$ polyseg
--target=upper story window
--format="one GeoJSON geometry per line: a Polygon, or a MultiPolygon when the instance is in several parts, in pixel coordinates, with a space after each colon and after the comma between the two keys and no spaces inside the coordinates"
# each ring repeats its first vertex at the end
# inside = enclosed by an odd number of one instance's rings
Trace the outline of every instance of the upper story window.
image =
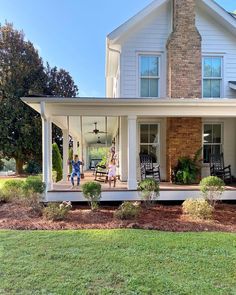
{"type": "Polygon", "coordinates": [[[159,57],[154,55],[141,55],[140,58],[139,76],[140,82],[140,97],[150,98],[154,98],[159,97],[159,91],[160,69],[159,71],[160,64],[159,57]]]}
{"type": "Polygon", "coordinates": [[[222,89],[222,78],[223,80],[222,71],[222,57],[213,56],[213,57],[209,56],[205,56],[204,58],[203,56],[203,97],[206,98],[219,98],[221,97],[222,89]]]}

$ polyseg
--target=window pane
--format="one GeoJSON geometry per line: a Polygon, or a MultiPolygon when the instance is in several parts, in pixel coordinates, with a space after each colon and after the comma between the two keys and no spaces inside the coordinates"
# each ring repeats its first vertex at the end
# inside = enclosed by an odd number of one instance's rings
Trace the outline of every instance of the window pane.
{"type": "Polygon", "coordinates": [[[221,77],[221,58],[212,58],[212,77],[221,77]]]}
{"type": "Polygon", "coordinates": [[[207,58],[205,56],[204,61],[204,77],[212,77],[212,59],[211,57],[207,58]]]}
{"type": "Polygon", "coordinates": [[[143,154],[150,154],[148,152],[149,148],[148,150],[148,145],[141,145],[140,148],[140,153],[143,154]]]}
{"type": "Polygon", "coordinates": [[[149,79],[142,78],[141,81],[141,97],[149,97],[149,79]]]}
{"type": "Polygon", "coordinates": [[[206,98],[210,98],[211,96],[211,80],[207,79],[209,80],[204,79],[206,80],[203,80],[203,97],[206,98]]]}
{"type": "Polygon", "coordinates": [[[157,76],[159,75],[158,70],[158,57],[149,57],[149,76],[157,76]]]}
{"type": "Polygon", "coordinates": [[[143,124],[141,125],[140,126],[140,142],[143,143],[149,143],[148,138],[148,133],[149,125],[145,125],[143,124]]]}
{"type": "Polygon", "coordinates": [[[158,163],[158,159],[157,154],[158,156],[158,147],[154,145],[155,146],[150,145],[149,148],[149,154],[150,156],[151,154],[153,163],[158,163]]]}
{"type": "Polygon", "coordinates": [[[219,98],[221,95],[220,87],[221,81],[219,80],[211,80],[211,97],[215,98],[219,98]]]}
{"type": "Polygon", "coordinates": [[[158,97],[158,79],[150,79],[149,84],[150,82],[150,97],[158,97]]]}
{"type": "Polygon", "coordinates": [[[213,156],[214,154],[214,159],[220,159],[221,149],[221,145],[213,145],[211,149],[212,153],[213,156]]]}
{"type": "Polygon", "coordinates": [[[204,124],[204,143],[212,143],[213,141],[212,126],[212,124],[204,124]]]}
{"type": "Polygon", "coordinates": [[[211,146],[209,145],[204,145],[203,152],[203,157],[204,163],[209,163],[210,161],[211,146]]]}
{"type": "Polygon", "coordinates": [[[213,143],[221,143],[221,125],[219,124],[214,124],[213,127],[213,143]]]}
{"type": "Polygon", "coordinates": [[[154,124],[151,124],[150,127],[150,132],[149,143],[159,144],[158,143],[158,125],[154,124]]]}
{"type": "Polygon", "coordinates": [[[149,57],[147,56],[141,56],[141,76],[149,76],[149,57]]]}

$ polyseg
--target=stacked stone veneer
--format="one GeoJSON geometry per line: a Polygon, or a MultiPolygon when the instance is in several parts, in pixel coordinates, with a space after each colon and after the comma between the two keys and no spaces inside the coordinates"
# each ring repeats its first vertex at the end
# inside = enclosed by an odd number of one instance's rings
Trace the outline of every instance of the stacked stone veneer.
{"type": "MultiPolygon", "coordinates": [[[[202,72],[201,49],[201,37],[195,25],[195,0],[173,0],[173,30],[167,42],[167,93],[169,98],[176,99],[202,98],[202,72]]],[[[202,122],[201,118],[167,118],[167,180],[170,180],[170,175],[180,156],[193,156],[197,150],[202,146],[202,122]]]]}

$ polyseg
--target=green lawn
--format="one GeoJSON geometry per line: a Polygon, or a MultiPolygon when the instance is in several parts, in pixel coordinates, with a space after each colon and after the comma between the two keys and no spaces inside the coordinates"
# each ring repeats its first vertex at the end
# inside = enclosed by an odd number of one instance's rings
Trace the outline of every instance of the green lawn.
{"type": "Polygon", "coordinates": [[[152,231],[132,230],[91,230],[87,231],[43,231],[0,231],[0,294],[128,294],[205,294],[236,294],[236,235],[219,233],[165,233],[152,231]]]}

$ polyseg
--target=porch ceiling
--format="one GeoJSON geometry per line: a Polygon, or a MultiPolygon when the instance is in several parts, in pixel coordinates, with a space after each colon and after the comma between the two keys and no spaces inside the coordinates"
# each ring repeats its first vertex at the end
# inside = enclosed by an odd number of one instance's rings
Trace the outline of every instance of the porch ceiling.
{"type": "Polygon", "coordinates": [[[121,98],[117,99],[103,98],[64,98],[34,97],[21,98],[27,104],[40,113],[40,105],[45,107],[47,117],[74,116],[103,117],[106,116],[110,117],[125,116],[142,116],[175,117],[236,117],[236,99],[154,99],[127,99],[121,98]]]}
{"type": "MultiPolygon", "coordinates": [[[[99,133],[97,134],[91,133],[95,127],[94,123],[97,122],[97,130],[105,132],[106,130],[106,117],[90,117],[82,116],[82,128],[83,140],[89,145],[97,145],[98,138],[101,141],[100,146],[107,144],[105,143],[111,144],[112,139],[118,123],[117,117],[107,117],[107,133],[99,133]]],[[[70,136],[71,135],[79,140],[80,138],[80,133],[81,129],[80,118],[79,116],[52,116],[52,122],[62,129],[69,129],[70,136]]]]}

